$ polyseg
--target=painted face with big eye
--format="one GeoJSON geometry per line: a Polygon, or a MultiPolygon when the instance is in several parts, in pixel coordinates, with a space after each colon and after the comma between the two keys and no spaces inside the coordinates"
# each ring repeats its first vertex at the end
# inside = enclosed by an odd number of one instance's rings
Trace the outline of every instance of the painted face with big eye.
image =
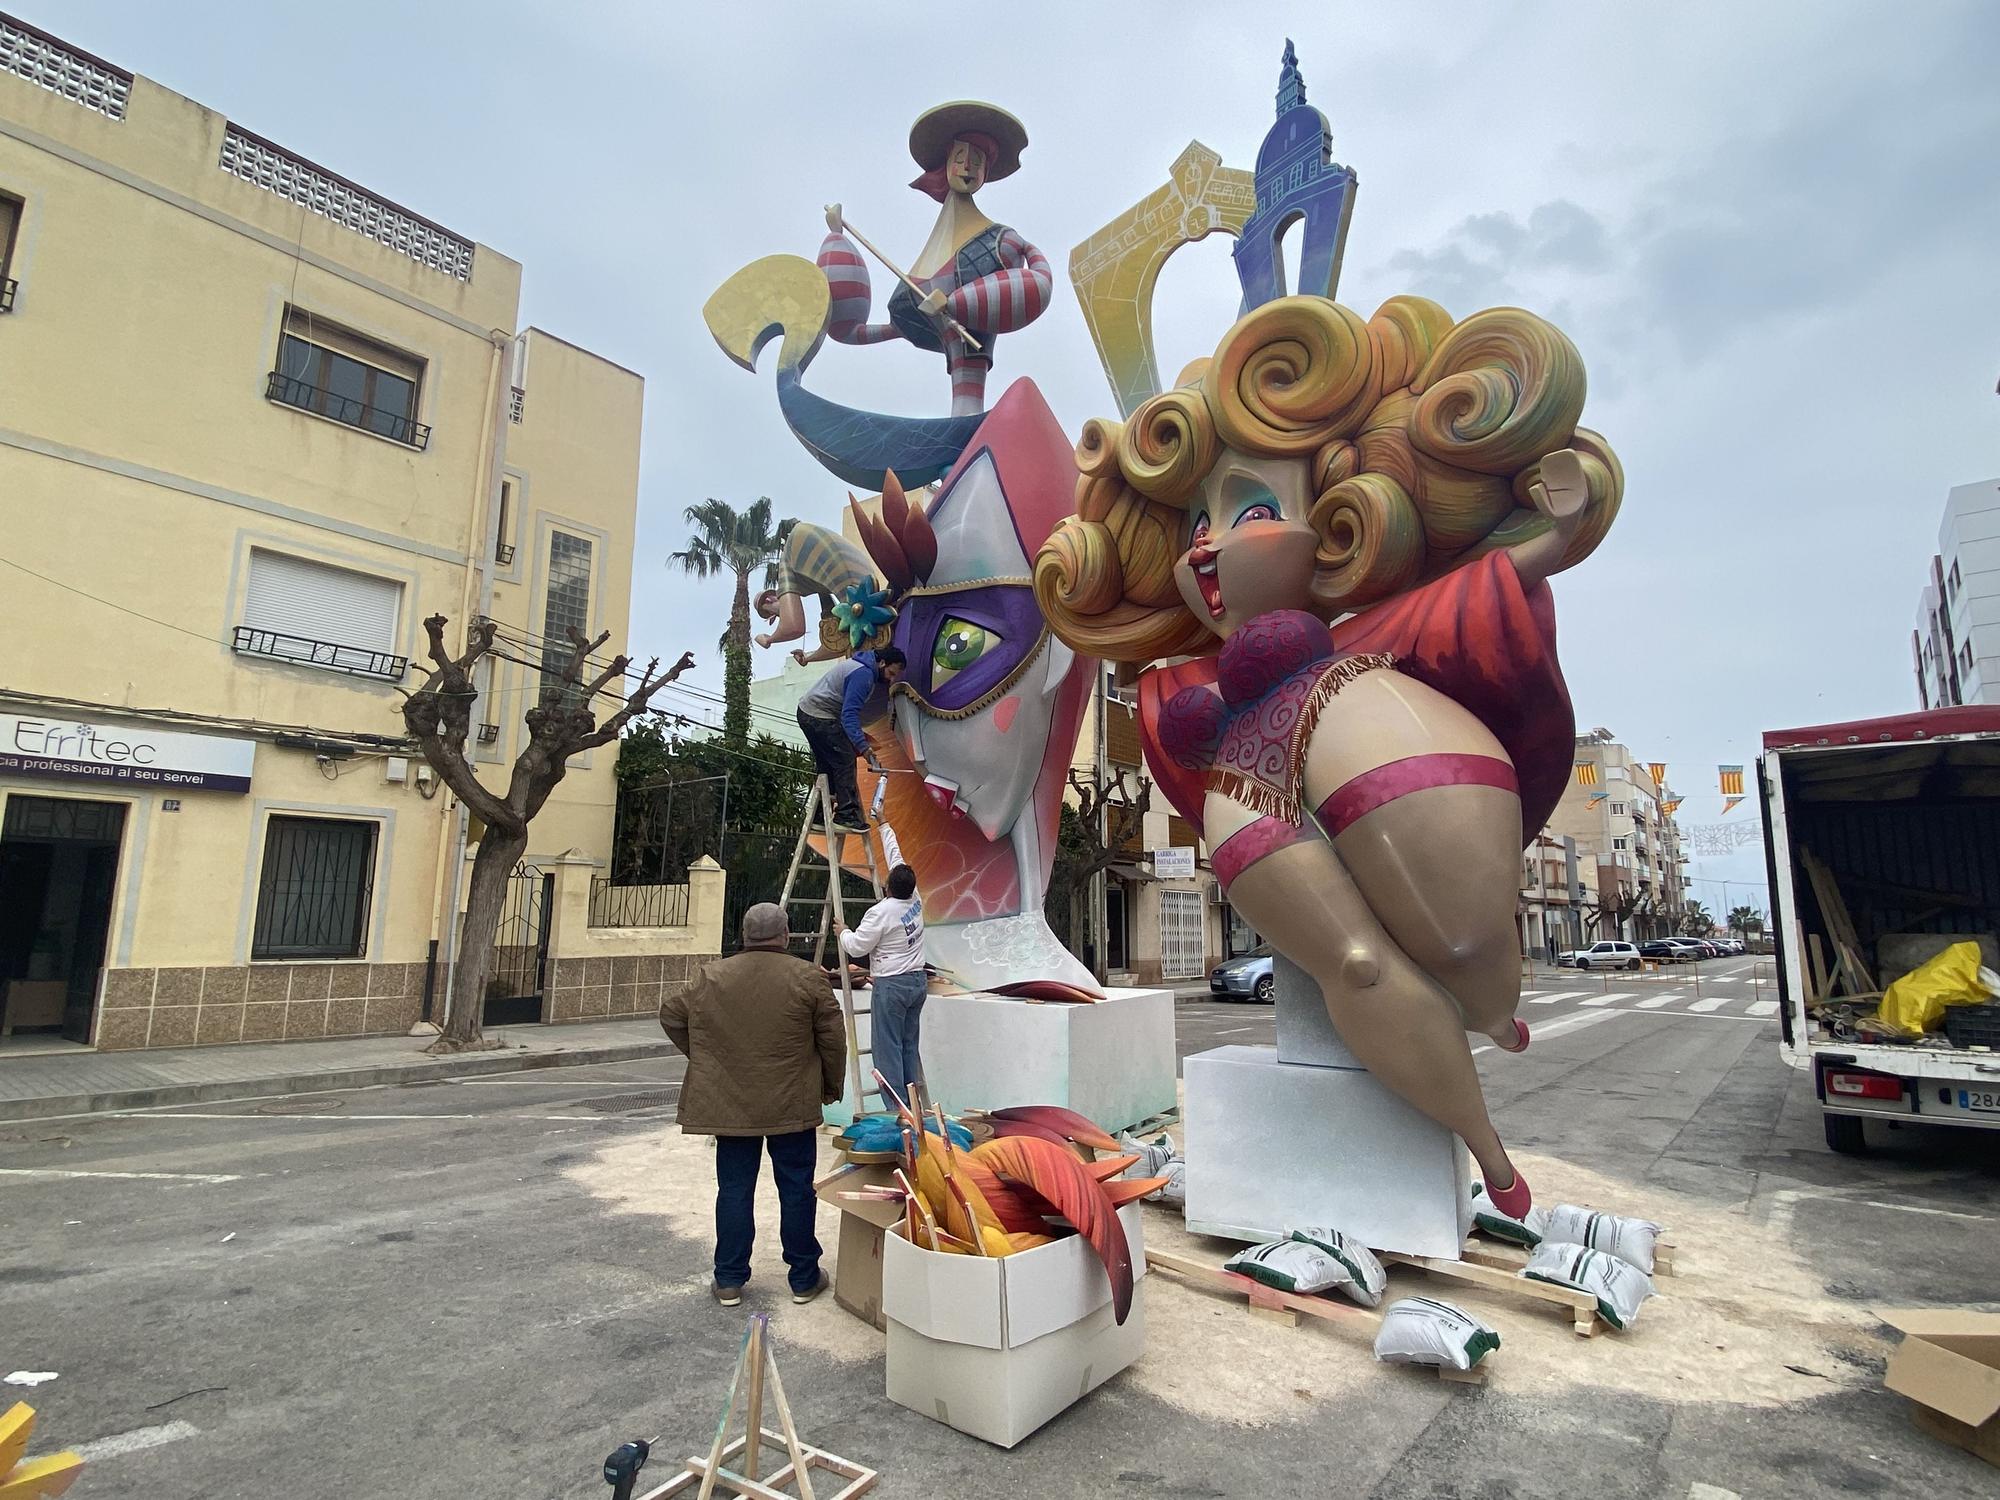
{"type": "Polygon", "coordinates": [[[1189,501],[1188,549],[1175,567],[1176,584],[1185,603],[1216,635],[1226,638],[1242,625],[1271,610],[1309,608],[1318,539],[1305,519],[1310,503],[1308,461],[1302,458],[1251,458],[1226,447],[1196,496],[1189,501]]]}
{"type": "Polygon", "coordinates": [[[966,194],[976,193],[984,184],[986,176],[986,160],[984,152],[976,145],[968,141],[958,140],[953,143],[946,165],[946,177],[948,185],[953,191],[966,194]]]}

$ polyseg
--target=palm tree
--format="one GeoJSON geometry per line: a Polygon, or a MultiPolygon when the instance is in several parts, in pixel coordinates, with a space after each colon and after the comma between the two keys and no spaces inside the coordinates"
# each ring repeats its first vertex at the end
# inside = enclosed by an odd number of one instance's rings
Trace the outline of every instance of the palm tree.
{"type": "Polygon", "coordinates": [[[1729,930],[1747,939],[1751,932],[1763,930],[1764,920],[1762,915],[1754,906],[1742,905],[1731,909],[1728,915],[1727,924],[1729,930]]]}
{"type": "Polygon", "coordinates": [[[733,574],[735,588],[727,627],[719,643],[724,662],[724,739],[737,744],[748,740],[750,721],[750,576],[762,568],[765,588],[775,585],[778,559],[795,521],[789,518],[772,527],[772,501],[761,496],[741,513],[724,500],[709,498],[686,509],[684,518],[694,530],[685,548],[669,555],[668,564],[702,580],[720,574],[733,574]]]}
{"type": "Polygon", "coordinates": [[[1712,916],[1700,900],[1691,899],[1686,902],[1683,913],[1682,928],[1684,934],[1700,938],[1713,930],[1715,924],[1712,916]]]}

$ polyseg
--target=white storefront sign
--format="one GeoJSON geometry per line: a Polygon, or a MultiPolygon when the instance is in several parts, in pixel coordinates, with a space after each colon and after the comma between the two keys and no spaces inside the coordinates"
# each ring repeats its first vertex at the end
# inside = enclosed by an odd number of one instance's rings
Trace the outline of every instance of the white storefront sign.
{"type": "Polygon", "coordinates": [[[1151,852],[1154,874],[1161,878],[1193,878],[1196,874],[1196,851],[1191,845],[1155,849],[1151,852]]]}
{"type": "Polygon", "coordinates": [[[0,713],[0,773],[68,780],[192,790],[246,791],[250,788],[255,741],[49,716],[0,713]]]}

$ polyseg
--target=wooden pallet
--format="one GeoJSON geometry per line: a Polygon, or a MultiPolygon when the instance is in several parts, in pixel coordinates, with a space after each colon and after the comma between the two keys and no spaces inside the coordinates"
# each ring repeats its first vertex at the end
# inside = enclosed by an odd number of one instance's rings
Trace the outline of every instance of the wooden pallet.
{"type": "Polygon", "coordinates": [[[1441,1277],[1563,1308],[1571,1315],[1574,1331],[1581,1337],[1593,1337],[1600,1329],[1596,1298],[1593,1294],[1519,1276],[1515,1271],[1500,1269],[1482,1261],[1454,1260],[1383,1252],[1378,1258],[1386,1265],[1406,1265],[1441,1277]]]}
{"type": "MultiPolygon", "coordinates": [[[[1293,1293],[1267,1286],[1251,1278],[1193,1258],[1148,1248],[1145,1255],[1149,1267],[1174,1273],[1207,1288],[1246,1297],[1251,1315],[1294,1328],[1302,1315],[1338,1326],[1365,1331],[1371,1342],[1383,1319],[1379,1312],[1334,1299],[1293,1293]]],[[[1484,1385],[1491,1355],[1468,1371],[1433,1366],[1441,1380],[1455,1383],[1484,1385]]]]}
{"type": "Polygon", "coordinates": [[[1179,1127],[1183,1122],[1182,1110],[1176,1106],[1123,1129],[1120,1133],[1138,1138],[1146,1134],[1179,1127]]]}
{"type": "MultiPolygon", "coordinates": [[[[1502,1270],[1518,1272],[1525,1264],[1527,1256],[1526,1249],[1512,1241],[1498,1240],[1489,1245],[1473,1237],[1467,1241],[1461,1252],[1462,1260],[1502,1270]]],[[[1660,1239],[1655,1242],[1654,1277],[1675,1275],[1676,1246],[1670,1241],[1660,1239]]]]}

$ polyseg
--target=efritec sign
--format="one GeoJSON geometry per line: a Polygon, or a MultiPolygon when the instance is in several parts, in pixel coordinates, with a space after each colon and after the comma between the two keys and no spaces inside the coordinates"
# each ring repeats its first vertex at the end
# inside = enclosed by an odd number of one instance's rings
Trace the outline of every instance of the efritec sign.
{"type": "Polygon", "coordinates": [[[247,791],[251,784],[255,741],[49,716],[0,713],[0,774],[190,790],[247,791]]]}

